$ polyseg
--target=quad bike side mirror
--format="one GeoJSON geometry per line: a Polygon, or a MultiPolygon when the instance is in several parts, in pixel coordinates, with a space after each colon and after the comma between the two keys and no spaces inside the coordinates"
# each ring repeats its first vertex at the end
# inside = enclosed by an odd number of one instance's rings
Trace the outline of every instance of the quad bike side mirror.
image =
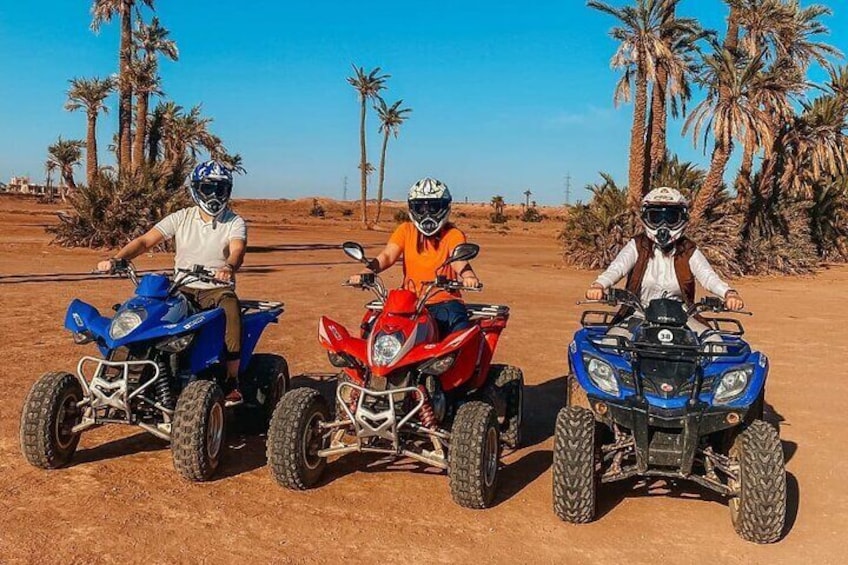
{"type": "Polygon", "coordinates": [[[480,249],[479,245],[471,243],[463,243],[455,247],[447,262],[447,263],[460,262],[458,261],[466,262],[475,258],[479,253],[480,249]]]}
{"type": "Polygon", "coordinates": [[[347,256],[355,260],[364,264],[369,263],[365,256],[365,252],[363,247],[359,244],[355,242],[348,241],[342,244],[342,249],[347,256]]]}

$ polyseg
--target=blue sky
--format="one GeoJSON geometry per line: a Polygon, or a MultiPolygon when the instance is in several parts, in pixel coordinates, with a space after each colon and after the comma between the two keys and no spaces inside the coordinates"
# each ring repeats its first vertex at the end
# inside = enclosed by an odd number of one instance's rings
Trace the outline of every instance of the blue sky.
{"type": "MultiPolygon", "coordinates": [[[[400,98],[414,110],[397,140],[390,140],[386,185],[389,198],[403,198],[407,187],[420,176],[433,175],[447,182],[458,199],[484,200],[496,192],[517,203],[528,186],[540,203],[562,203],[566,173],[572,175],[572,200],[586,196],[582,186],[597,179],[601,169],[625,183],[632,107],[612,108],[612,89],[618,77],[608,66],[615,44],[607,35],[612,19],[587,8],[582,0],[397,2],[377,1],[286,2],[257,0],[235,4],[194,0],[157,1],[158,15],[180,46],[181,60],[161,63],[166,95],[185,107],[202,102],[205,113],[215,118],[212,128],[234,152],[242,153],[249,174],[236,180],[238,195],[286,199],[315,194],[340,198],[345,175],[351,197],[358,192],[358,107],[355,91],[344,82],[353,62],[368,68],[379,66],[392,76],[384,96],[390,102],[400,98]]],[[[2,2],[0,9],[0,180],[15,173],[42,179],[46,148],[57,136],[85,138],[85,116],[63,111],[67,80],[74,76],[107,76],[117,69],[117,24],[108,25],[97,36],[88,29],[90,2],[83,0],[50,0],[38,2],[2,2]]],[[[723,29],[726,10],[719,0],[683,0],[680,12],[699,18],[707,28],[723,29]]],[[[836,15],[827,22],[834,33],[830,41],[847,52],[848,5],[831,0],[836,15]]],[[[670,145],[685,158],[707,163],[707,157],[679,135],[679,124],[672,124],[670,145]]],[[[101,161],[112,161],[105,151],[116,121],[116,100],[111,99],[111,114],[100,124],[101,161]]],[[[368,122],[370,161],[377,165],[379,148],[376,117],[371,115],[368,122]]]]}

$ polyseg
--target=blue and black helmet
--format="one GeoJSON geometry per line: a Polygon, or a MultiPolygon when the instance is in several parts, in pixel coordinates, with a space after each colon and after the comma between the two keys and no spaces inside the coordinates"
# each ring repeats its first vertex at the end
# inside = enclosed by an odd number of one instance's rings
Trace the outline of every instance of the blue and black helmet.
{"type": "Polygon", "coordinates": [[[218,161],[210,160],[196,166],[190,177],[190,192],[193,200],[203,211],[214,217],[219,216],[226,208],[231,196],[233,183],[233,175],[230,169],[218,161]]]}

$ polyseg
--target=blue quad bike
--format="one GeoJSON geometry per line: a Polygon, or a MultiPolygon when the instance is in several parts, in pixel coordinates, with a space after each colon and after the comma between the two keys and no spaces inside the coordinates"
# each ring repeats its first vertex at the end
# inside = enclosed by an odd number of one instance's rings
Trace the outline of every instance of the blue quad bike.
{"type": "Polygon", "coordinates": [[[631,338],[607,333],[615,320],[614,311],[584,311],[581,325],[568,349],[569,370],[566,405],[559,413],[556,422],[553,463],[553,504],[555,513],[565,522],[584,523],[594,520],[599,486],[632,477],[691,481],[727,497],[733,525],[743,539],[761,544],[779,541],[784,527],[786,508],[786,475],[782,446],[777,429],[763,420],[764,390],[769,368],[768,358],[743,340],[744,329],[737,319],[715,316],[727,311],[722,300],[710,297],[688,308],[680,302],[665,298],[652,301],[645,309],[635,295],[621,289],[611,289],[603,303],[637,313],[631,338]],[[711,329],[699,337],[686,326],[693,315],[711,329]]]}
{"type": "MultiPolygon", "coordinates": [[[[224,449],[227,414],[222,387],[225,383],[224,312],[219,308],[197,312],[179,289],[196,281],[222,284],[201,266],[179,270],[172,276],[149,274],[139,278],[130,262],[120,261],[114,271],[130,278],[136,286],[135,296],[113,307],[115,314],[112,318],[103,316],[92,306],[76,298],[69,306],[64,323],[78,344],[95,343],[103,357],[82,356],[75,375],[67,372],[48,372],[34,383],[24,403],[21,419],[20,436],[23,453],[30,464],[47,470],[62,467],[71,460],[83,431],[106,424],[135,425],[170,443],[174,467],[186,479],[202,482],[211,478],[219,466],[224,449]]],[[[284,312],[282,302],[242,301],[243,333],[240,383],[245,402],[233,408],[237,419],[253,432],[267,424],[279,400],[289,387],[288,365],[282,356],[252,353],[264,329],[284,312]]]]}

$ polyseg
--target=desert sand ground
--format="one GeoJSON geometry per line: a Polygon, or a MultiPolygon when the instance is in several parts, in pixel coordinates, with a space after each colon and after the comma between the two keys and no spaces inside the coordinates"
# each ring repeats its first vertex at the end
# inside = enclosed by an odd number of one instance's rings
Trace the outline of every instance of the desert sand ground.
{"type": "MultiPolygon", "coordinates": [[[[527,383],[526,408],[528,446],[505,458],[498,505],[486,511],[465,510],[452,503],[446,476],[411,465],[389,465],[365,456],[348,456],[331,464],[324,485],[305,493],[288,492],[275,485],[265,466],[264,437],[230,436],[228,456],[216,480],[205,484],[189,484],[175,474],[167,444],[133,428],[105,427],[85,434],[72,466],[48,473],[28,466],[19,452],[18,423],[23,398],[36,377],[47,370],[72,369],[83,351],[61,327],[65,309],[72,297],[83,297],[103,310],[131,293],[130,282],[116,279],[22,283],[0,278],[1,385],[5,396],[0,406],[0,563],[197,562],[399,562],[637,563],[845,563],[844,545],[848,528],[848,484],[839,465],[845,463],[848,347],[841,333],[848,310],[848,267],[833,267],[814,277],[738,281],[739,287],[756,316],[746,322],[751,342],[772,357],[768,418],[780,425],[789,476],[789,512],[786,538],[772,546],[757,546],[741,541],[733,531],[725,502],[695,485],[627,482],[602,489],[600,518],[593,524],[573,527],[560,522],[551,511],[551,435],[555,416],[564,399],[565,349],[581,312],[575,302],[595,274],[563,267],[554,236],[559,223],[551,221],[529,227],[513,220],[507,236],[486,227],[484,206],[458,220],[484,249],[475,265],[486,286],[483,300],[511,305],[513,314],[496,358],[523,368],[527,383]]],[[[327,372],[331,369],[316,339],[316,320],[325,313],[351,326],[358,321],[366,296],[338,284],[356,268],[335,246],[350,238],[376,248],[388,234],[360,231],[351,218],[312,219],[301,219],[304,206],[252,201],[236,206],[250,221],[250,250],[238,290],[243,297],[282,300],[289,306],[279,325],[270,327],[259,349],[285,354],[294,374],[327,372]]],[[[0,198],[0,275],[20,273],[75,273],[89,271],[103,252],[52,247],[43,227],[55,221],[54,208],[0,198]]],[[[162,254],[137,260],[139,268],[167,268],[171,257],[162,254]]]]}

